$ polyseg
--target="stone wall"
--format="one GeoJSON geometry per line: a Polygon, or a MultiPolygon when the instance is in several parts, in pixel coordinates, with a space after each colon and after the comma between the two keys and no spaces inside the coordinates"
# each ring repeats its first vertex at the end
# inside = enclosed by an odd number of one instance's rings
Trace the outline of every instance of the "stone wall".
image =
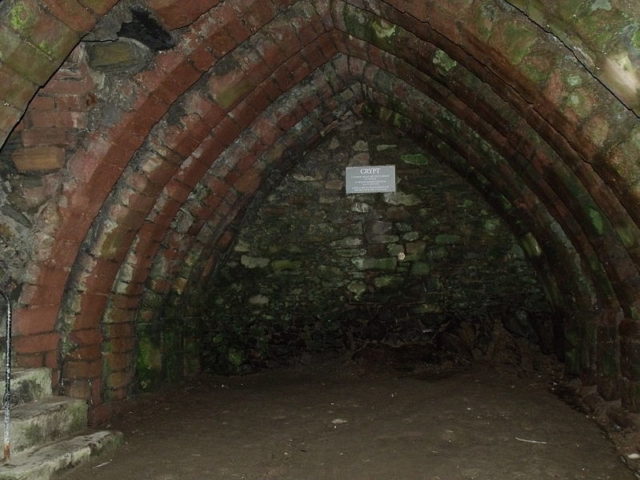
{"type": "Polygon", "coordinates": [[[451,170],[424,153],[413,141],[367,122],[349,121],[301,159],[260,204],[249,210],[235,242],[207,286],[200,291],[206,333],[203,349],[204,366],[223,373],[236,373],[283,362],[303,352],[348,349],[356,350],[373,341],[394,345],[413,343],[432,345],[444,332],[457,328],[461,322],[472,321],[479,332],[496,318],[504,320],[508,329],[531,340],[548,342],[548,323],[539,324],[549,309],[537,280],[513,236],[476,191],[451,170]],[[397,193],[345,195],[344,168],[349,165],[396,165],[397,193]]]}

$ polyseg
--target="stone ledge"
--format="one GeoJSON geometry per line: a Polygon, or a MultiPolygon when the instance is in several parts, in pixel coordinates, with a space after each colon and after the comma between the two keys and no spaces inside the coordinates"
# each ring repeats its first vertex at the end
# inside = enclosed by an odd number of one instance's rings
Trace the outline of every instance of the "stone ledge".
{"type": "Polygon", "coordinates": [[[87,461],[92,457],[116,448],[122,443],[122,433],[114,431],[100,431],[49,444],[34,451],[17,455],[11,458],[9,463],[0,466],[0,480],[48,480],[54,473],[75,467],[87,461]]]}

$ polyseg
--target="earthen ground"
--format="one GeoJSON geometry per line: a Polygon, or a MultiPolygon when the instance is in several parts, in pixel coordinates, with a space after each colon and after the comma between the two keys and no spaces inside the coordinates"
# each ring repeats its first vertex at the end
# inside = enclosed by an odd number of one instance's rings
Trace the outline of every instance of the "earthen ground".
{"type": "Polygon", "coordinates": [[[588,417],[566,405],[549,391],[550,378],[536,374],[520,376],[479,365],[463,371],[403,373],[395,371],[372,371],[347,363],[334,361],[238,377],[206,377],[186,386],[140,398],[110,426],[124,431],[127,442],[119,450],[65,475],[64,480],[120,480],[133,479],[178,480],[228,479],[259,480],[275,479],[284,480],[547,480],[634,480],[607,437],[588,417]]]}

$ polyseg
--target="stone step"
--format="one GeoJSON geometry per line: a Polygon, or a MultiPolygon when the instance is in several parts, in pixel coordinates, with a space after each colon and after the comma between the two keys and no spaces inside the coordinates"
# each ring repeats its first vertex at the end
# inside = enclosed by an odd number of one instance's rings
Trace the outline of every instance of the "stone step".
{"type": "MultiPolygon", "coordinates": [[[[51,383],[51,370],[47,368],[33,368],[31,369],[17,368],[12,371],[11,387],[12,391],[12,405],[30,402],[44,398],[52,394],[51,383]]],[[[5,392],[5,372],[0,370],[0,399],[2,399],[5,392]]]]}
{"type": "Polygon", "coordinates": [[[54,474],[77,466],[87,461],[93,456],[105,453],[119,446],[122,442],[122,433],[113,431],[100,431],[57,441],[33,450],[12,456],[8,463],[0,465],[0,480],[47,480],[54,474]]]}
{"type": "MultiPolygon", "coordinates": [[[[38,401],[19,405],[11,409],[11,453],[17,453],[85,430],[87,425],[87,405],[85,401],[66,397],[50,396],[38,401]]],[[[4,411],[0,417],[0,432],[4,433],[4,411]]]]}

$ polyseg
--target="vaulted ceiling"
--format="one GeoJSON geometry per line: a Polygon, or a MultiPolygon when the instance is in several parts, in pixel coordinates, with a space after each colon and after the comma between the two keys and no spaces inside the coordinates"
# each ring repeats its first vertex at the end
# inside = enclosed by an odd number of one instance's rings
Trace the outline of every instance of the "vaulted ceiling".
{"type": "Polygon", "coordinates": [[[640,30],[638,1],[546,2],[531,0],[204,0],[184,2],[176,0],[5,0],[0,3],[0,156],[5,162],[3,212],[13,219],[4,226],[6,249],[17,259],[6,268],[5,288],[12,288],[18,304],[16,349],[22,365],[46,365],[59,370],[67,394],[90,399],[96,405],[125,396],[134,372],[135,320],[153,320],[167,295],[179,295],[215,264],[217,251],[233,239],[228,227],[247,205],[271,168],[292,152],[306,149],[333,128],[347,113],[371,115],[417,139],[435,156],[456,169],[483,193],[514,231],[543,279],[551,302],[566,318],[568,369],[599,385],[601,393],[636,409],[640,380],[638,309],[640,250],[640,30]]]}

